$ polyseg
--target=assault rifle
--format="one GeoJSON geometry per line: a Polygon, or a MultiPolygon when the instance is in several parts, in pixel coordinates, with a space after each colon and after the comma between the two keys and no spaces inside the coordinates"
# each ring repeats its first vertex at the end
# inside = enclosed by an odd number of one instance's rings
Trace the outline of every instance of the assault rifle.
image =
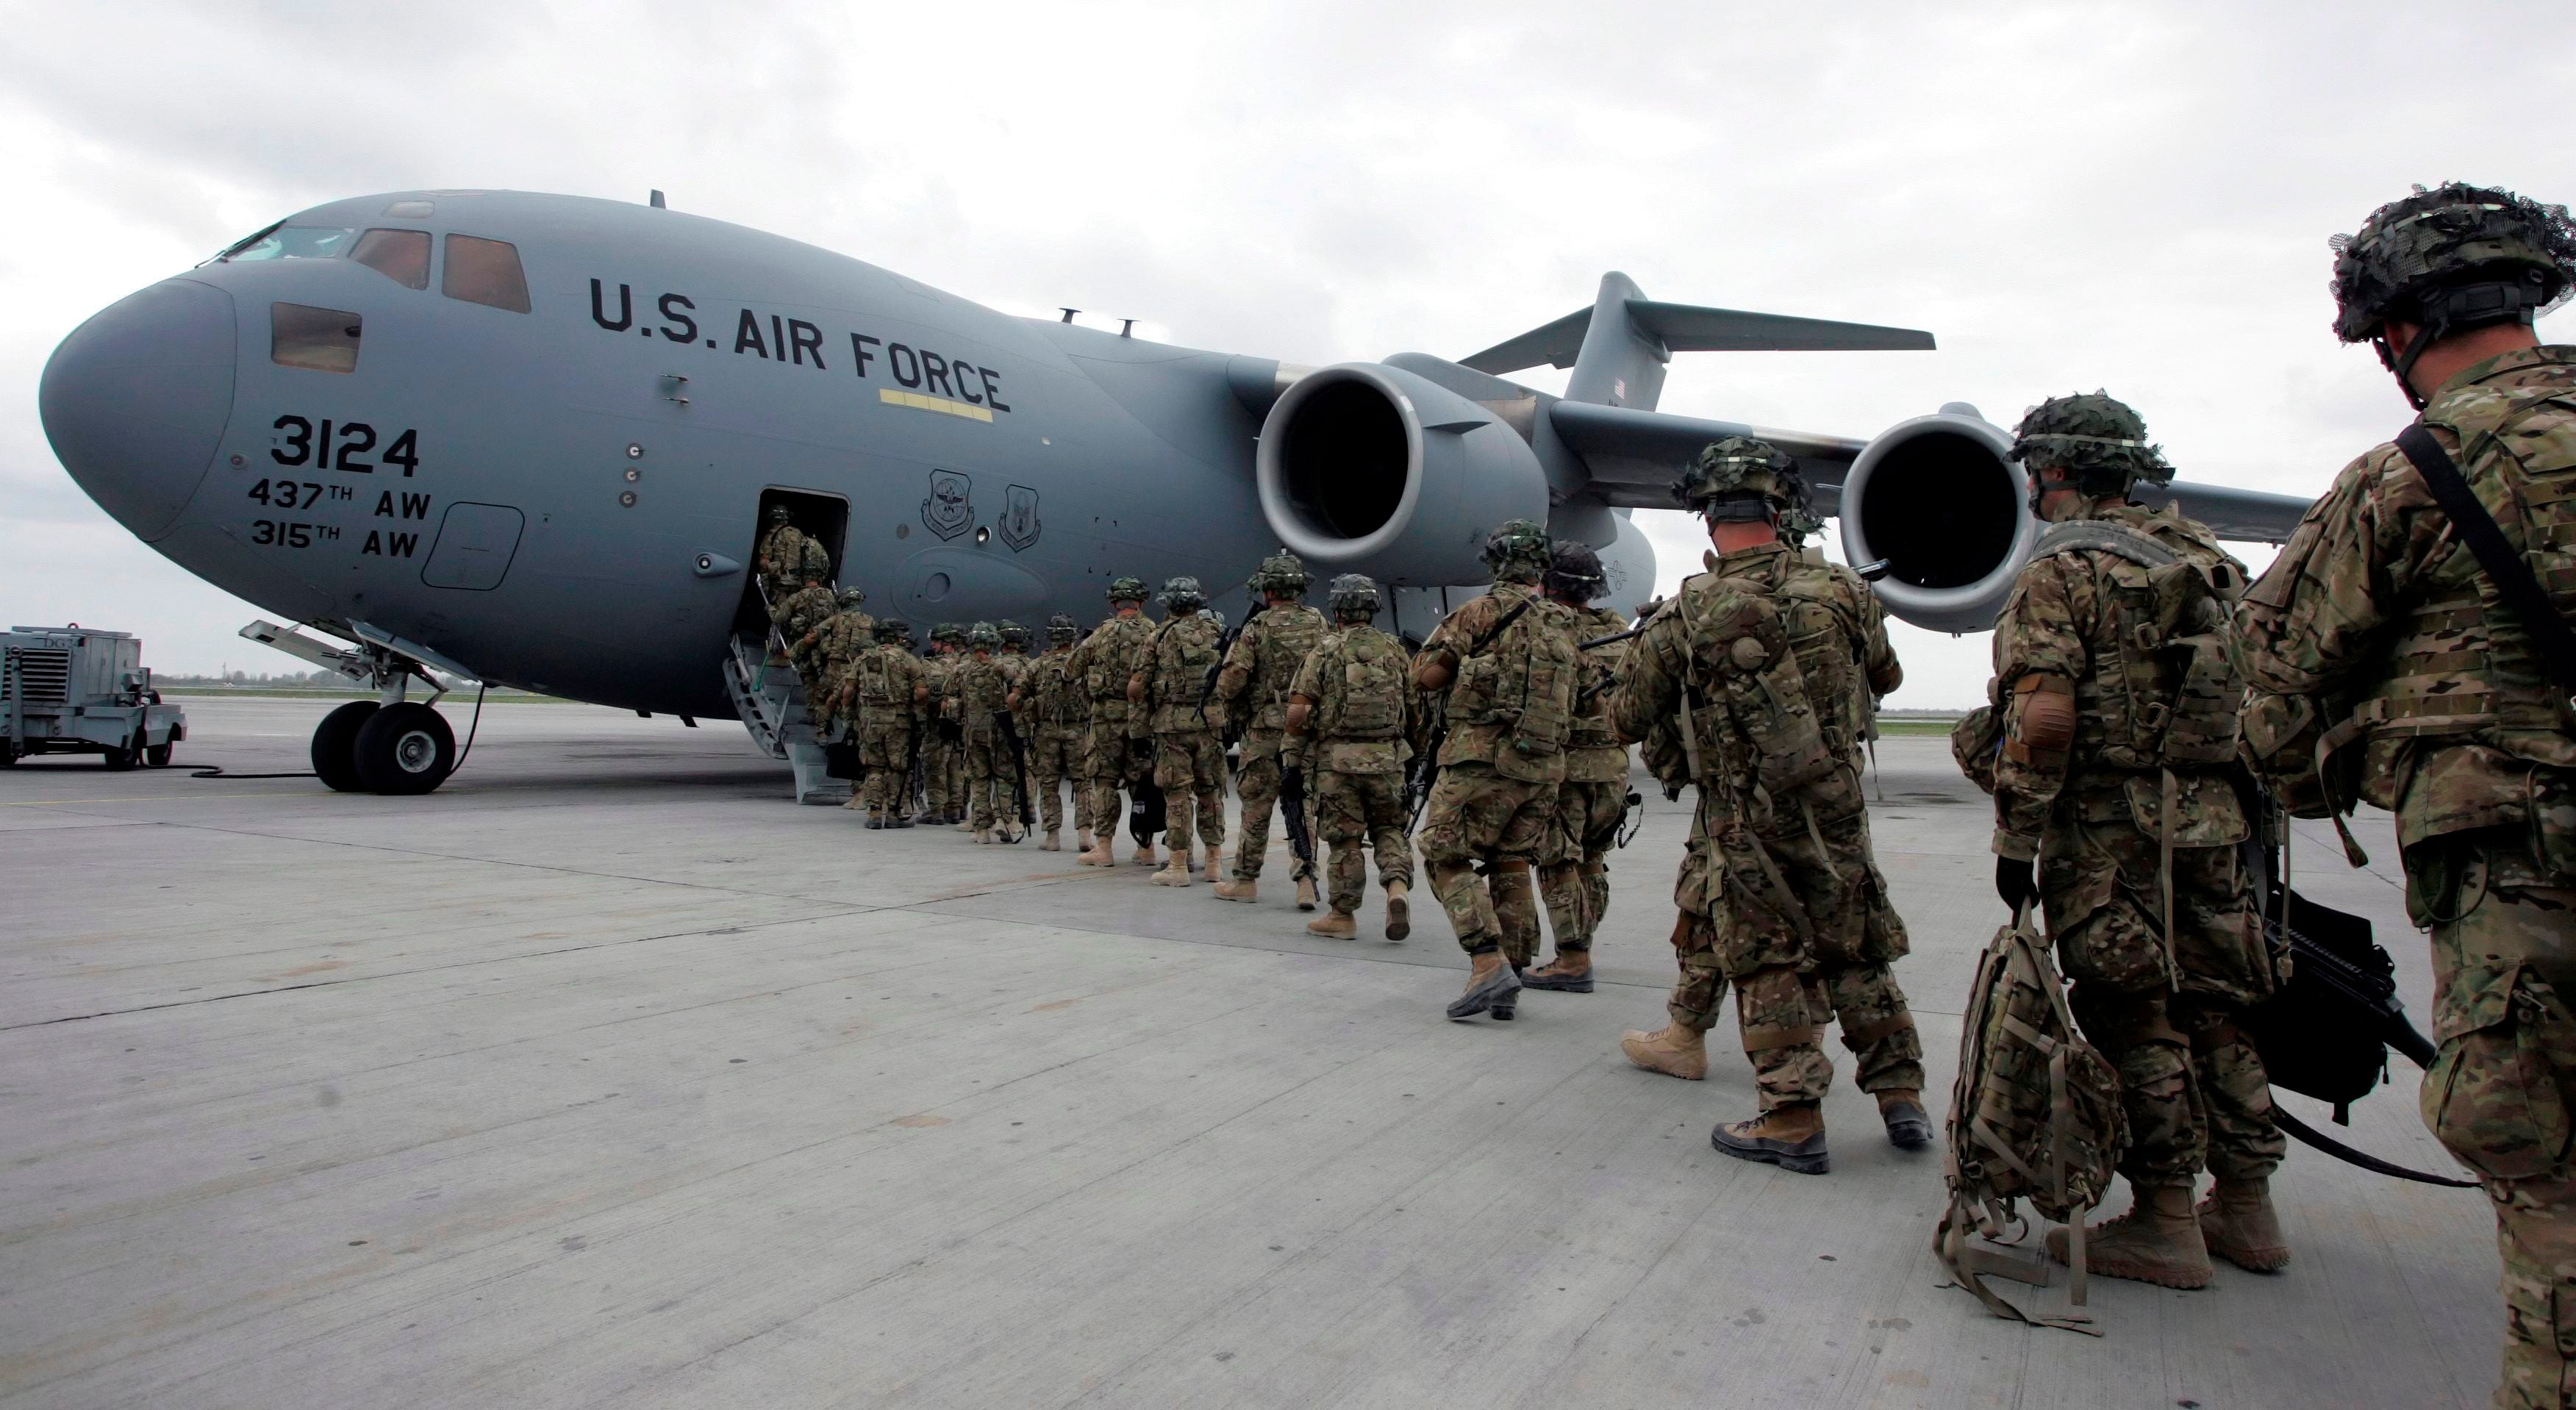
{"type": "Polygon", "coordinates": [[[1282,812],[1285,832],[1293,855],[1299,864],[1298,875],[1310,875],[1315,869],[1315,853],[1307,819],[1307,802],[1304,770],[1302,766],[1282,767],[1278,803],[1282,812]]]}
{"type": "MultiPolygon", "coordinates": [[[[1032,806],[1028,776],[1027,753],[1013,717],[1007,709],[994,711],[994,719],[1011,757],[1012,766],[1011,781],[1023,838],[1034,827],[1036,819],[1032,806]]],[[[1020,837],[1010,837],[1010,841],[1016,842],[1020,837]]]]}
{"type": "MultiPolygon", "coordinates": [[[[1448,731],[1444,690],[1442,700],[1434,706],[1423,749],[1412,762],[1406,785],[1408,809],[1413,825],[1418,827],[1437,776],[1438,759],[1448,731]]],[[[1460,657],[1462,671],[1466,660],[1477,655],[1530,608],[1537,598],[1533,596],[1522,600],[1469,642],[1460,657]]]]}

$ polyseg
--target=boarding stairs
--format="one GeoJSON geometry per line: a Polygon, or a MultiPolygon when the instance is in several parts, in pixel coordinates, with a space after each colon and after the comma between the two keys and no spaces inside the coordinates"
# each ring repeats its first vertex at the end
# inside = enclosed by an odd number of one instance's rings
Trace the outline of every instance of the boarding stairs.
{"type": "Polygon", "coordinates": [[[830,777],[825,745],[813,723],[800,675],[769,642],[735,637],[723,664],[725,685],[734,707],[755,744],[770,756],[791,764],[797,802],[823,805],[843,803],[852,795],[848,782],[830,777]]]}

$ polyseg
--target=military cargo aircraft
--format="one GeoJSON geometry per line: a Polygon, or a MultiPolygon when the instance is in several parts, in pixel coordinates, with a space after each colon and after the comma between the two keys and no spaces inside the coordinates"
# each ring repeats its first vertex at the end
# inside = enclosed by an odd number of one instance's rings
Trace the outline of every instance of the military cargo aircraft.
{"type": "MultiPolygon", "coordinates": [[[[1656,411],[1668,358],[1680,351],[1931,349],[1927,332],[1657,302],[1612,272],[1591,305],[1460,361],[1414,353],[1314,368],[1166,345],[1072,322],[1009,316],[829,250],[663,206],[514,191],[427,190],[336,200],[289,217],[101,311],[68,335],[44,369],[39,404],[47,436],[74,481],[139,538],[193,573],[337,643],[262,621],[243,633],[335,667],[380,693],[327,718],[312,745],[316,771],[335,788],[426,793],[455,765],[453,732],[407,689],[440,673],[689,719],[730,709],[780,758],[792,743],[760,664],[766,617],[748,565],[770,508],[784,505],[877,610],[919,621],[1098,616],[1109,578],[1197,575],[1238,615],[1248,567],[1282,543],[1323,571],[1365,571],[1395,587],[1394,626],[1417,633],[1484,577],[1477,551],[1493,524],[1524,516],[1602,549],[1621,606],[1652,591],[1654,556],[1626,512],[1666,504],[1676,472],[1711,439],[1756,428],[1656,411]],[[1561,398],[1504,379],[1541,363],[1572,370],[1561,398]]],[[[1761,429],[1802,462],[1853,563],[1886,563],[1877,588],[1898,617],[1954,632],[1988,627],[2036,535],[2006,432],[1956,402],[1866,440],[1761,429]]],[[[2280,539],[2307,506],[2295,498],[2176,483],[2169,494],[2230,538],[2280,539]]]]}

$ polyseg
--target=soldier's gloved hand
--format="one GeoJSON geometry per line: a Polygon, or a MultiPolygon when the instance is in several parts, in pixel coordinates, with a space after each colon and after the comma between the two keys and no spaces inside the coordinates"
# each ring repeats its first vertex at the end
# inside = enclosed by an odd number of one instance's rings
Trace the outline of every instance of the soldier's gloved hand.
{"type": "Polygon", "coordinates": [[[2036,906],[2039,895],[2035,875],[2035,862],[1999,856],[1996,861],[1995,882],[1997,893],[2009,908],[2018,914],[2025,904],[2036,906]]]}

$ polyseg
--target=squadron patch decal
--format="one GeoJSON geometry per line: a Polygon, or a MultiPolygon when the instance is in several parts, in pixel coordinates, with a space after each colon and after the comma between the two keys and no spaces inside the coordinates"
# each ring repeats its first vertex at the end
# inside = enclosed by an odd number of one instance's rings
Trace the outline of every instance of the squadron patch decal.
{"type": "Polygon", "coordinates": [[[971,478],[963,473],[936,470],[929,473],[929,496],[921,504],[921,518],[923,525],[942,540],[953,539],[972,525],[975,515],[971,500],[971,478]]]}
{"type": "Polygon", "coordinates": [[[1006,504],[998,529],[1001,538],[1016,552],[1024,551],[1036,542],[1043,530],[1038,514],[1039,492],[1032,488],[1015,484],[1006,487],[1006,504]]]}

